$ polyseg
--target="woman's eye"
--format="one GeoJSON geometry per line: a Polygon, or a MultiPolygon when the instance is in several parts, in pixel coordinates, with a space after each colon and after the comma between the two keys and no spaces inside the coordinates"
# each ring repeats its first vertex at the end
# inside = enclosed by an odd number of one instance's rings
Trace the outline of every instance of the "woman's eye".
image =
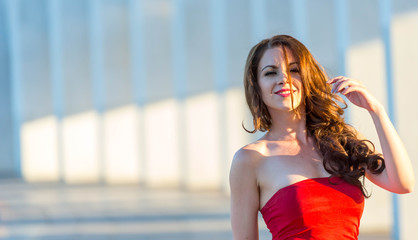
{"type": "Polygon", "coordinates": [[[266,73],[265,76],[275,75],[277,73],[274,71],[270,71],[266,73]]]}
{"type": "Polygon", "coordinates": [[[294,68],[289,71],[292,72],[299,73],[299,69],[298,68],[294,68]]]}

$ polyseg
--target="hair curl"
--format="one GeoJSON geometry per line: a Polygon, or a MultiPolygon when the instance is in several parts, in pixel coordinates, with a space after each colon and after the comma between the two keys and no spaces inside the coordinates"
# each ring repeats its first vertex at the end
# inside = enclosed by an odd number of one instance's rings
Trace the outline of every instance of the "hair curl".
{"type": "MultiPolygon", "coordinates": [[[[299,64],[303,91],[303,102],[305,107],[306,119],[306,126],[308,135],[314,139],[316,146],[323,158],[323,165],[326,171],[333,176],[341,177],[346,181],[360,188],[365,198],[370,196],[364,186],[365,169],[369,170],[372,174],[380,174],[385,168],[384,160],[381,154],[374,153],[374,145],[368,140],[358,140],[356,131],[344,121],[343,115],[344,109],[338,105],[337,101],[342,103],[347,106],[342,98],[337,95],[331,93],[331,88],[326,82],[328,78],[324,70],[305,46],[293,37],[286,35],[278,35],[271,38],[263,40],[254,46],[250,51],[246,62],[244,78],[244,83],[246,100],[253,117],[254,130],[250,131],[243,126],[246,131],[253,134],[257,131],[267,131],[271,128],[272,120],[268,110],[262,99],[261,92],[257,79],[258,65],[265,51],[270,48],[281,47],[291,52],[299,64]],[[372,149],[365,143],[370,142],[372,149]]],[[[297,115],[299,109],[292,109],[297,115]]]]}

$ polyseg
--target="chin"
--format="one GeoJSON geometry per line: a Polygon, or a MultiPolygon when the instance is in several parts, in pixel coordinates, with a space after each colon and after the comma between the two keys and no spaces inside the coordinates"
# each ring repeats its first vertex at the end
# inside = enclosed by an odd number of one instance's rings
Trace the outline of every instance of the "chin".
{"type": "Polygon", "coordinates": [[[269,111],[270,110],[278,112],[289,112],[293,111],[292,107],[290,106],[273,106],[275,107],[271,106],[273,107],[269,107],[269,111]]]}

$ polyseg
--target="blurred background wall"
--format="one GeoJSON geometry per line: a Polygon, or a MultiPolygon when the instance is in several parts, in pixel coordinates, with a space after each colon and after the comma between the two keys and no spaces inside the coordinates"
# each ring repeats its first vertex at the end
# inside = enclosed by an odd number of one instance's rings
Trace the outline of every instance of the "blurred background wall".
{"type": "MultiPolygon", "coordinates": [[[[53,181],[72,183],[140,184],[150,187],[174,187],[184,189],[215,189],[227,191],[229,166],[234,153],[237,149],[261,136],[248,134],[242,129],[241,124],[251,129],[251,119],[245,103],[242,80],[244,64],[249,49],[260,40],[278,34],[288,34],[296,37],[307,46],[331,76],[345,75],[361,80],[385,106],[405,143],[417,173],[418,149],[416,145],[418,110],[414,98],[418,84],[418,2],[414,0],[319,0],[315,1],[299,0],[82,0],[0,0],[0,176],[4,178],[17,177],[30,182],[53,181]]],[[[373,196],[367,201],[361,231],[394,231],[395,239],[416,239],[415,230],[418,226],[417,192],[399,198],[368,183],[373,196]]],[[[378,145],[378,140],[371,119],[366,111],[349,106],[346,119],[378,145]]]]}

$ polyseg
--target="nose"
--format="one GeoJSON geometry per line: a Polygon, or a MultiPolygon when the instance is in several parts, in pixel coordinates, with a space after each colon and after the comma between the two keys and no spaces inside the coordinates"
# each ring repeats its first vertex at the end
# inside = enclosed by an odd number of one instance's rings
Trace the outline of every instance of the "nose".
{"type": "Polygon", "coordinates": [[[277,85],[284,84],[287,82],[288,82],[288,78],[287,73],[286,71],[280,71],[280,73],[278,75],[276,83],[277,85]]]}

